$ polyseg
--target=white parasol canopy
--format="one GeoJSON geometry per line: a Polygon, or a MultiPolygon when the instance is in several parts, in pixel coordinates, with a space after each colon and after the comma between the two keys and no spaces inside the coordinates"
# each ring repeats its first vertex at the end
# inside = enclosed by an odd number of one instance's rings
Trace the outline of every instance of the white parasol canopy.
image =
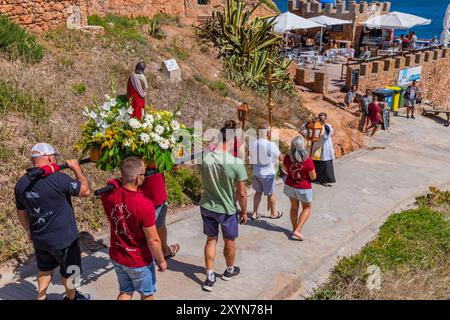
{"type": "Polygon", "coordinates": [[[421,17],[405,13],[396,11],[373,17],[362,23],[368,28],[385,29],[410,29],[417,26],[427,25],[431,23],[431,19],[426,19],[421,17]]]}
{"type": "Polygon", "coordinates": [[[309,20],[325,26],[341,25],[346,24],[350,24],[353,22],[350,20],[343,20],[323,15],[318,16],[307,19],[309,20]]]}
{"type": "Polygon", "coordinates": [[[444,17],[443,24],[443,32],[441,33],[440,42],[445,46],[443,47],[447,47],[450,41],[450,4],[449,4],[444,17]]]}
{"type": "Polygon", "coordinates": [[[278,15],[275,20],[274,31],[276,32],[283,33],[290,30],[299,29],[319,28],[324,26],[289,12],[278,15]]]}

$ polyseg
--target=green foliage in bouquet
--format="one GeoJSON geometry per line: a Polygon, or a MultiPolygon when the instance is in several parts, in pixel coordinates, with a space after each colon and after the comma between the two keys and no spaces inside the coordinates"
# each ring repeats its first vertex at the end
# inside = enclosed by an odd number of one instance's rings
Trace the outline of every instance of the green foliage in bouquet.
{"type": "Polygon", "coordinates": [[[174,112],[159,110],[146,106],[142,120],[132,117],[133,110],[126,96],[115,96],[114,87],[112,97],[105,95],[106,101],[100,106],[94,98],[94,105],[90,108],[86,108],[83,114],[87,120],[83,127],[82,138],[77,147],[85,153],[91,151],[100,150],[100,155],[97,161],[97,167],[102,170],[109,171],[119,167],[124,158],[132,156],[140,156],[148,163],[154,164],[160,172],[170,170],[174,164],[174,158],[172,151],[186,135],[182,130],[187,130],[184,125],[180,124],[176,119],[179,115],[180,104],[174,112]]]}

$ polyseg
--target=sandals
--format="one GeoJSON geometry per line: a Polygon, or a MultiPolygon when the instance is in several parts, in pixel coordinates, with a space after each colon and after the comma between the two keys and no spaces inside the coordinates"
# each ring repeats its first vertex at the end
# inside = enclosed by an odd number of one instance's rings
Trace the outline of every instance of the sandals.
{"type": "Polygon", "coordinates": [[[282,217],[283,215],[283,213],[279,211],[277,211],[277,216],[274,217],[270,216],[267,218],[274,219],[278,219],[282,217]]]}
{"type": "Polygon", "coordinates": [[[252,220],[257,220],[261,217],[260,216],[259,214],[256,214],[256,218],[253,218],[253,213],[252,216],[249,218],[252,220]]]}
{"type": "Polygon", "coordinates": [[[293,240],[303,241],[304,239],[304,237],[302,236],[297,236],[296,234],[292,233],[291,232],[291,236],[293,240]]]}
{"type": "Polygon", "coordinates": [[[163,257],[166,259],[167,259],[177,256],[175,255],[179,252],[180,248],[180,245],[178,244],[173,245],[169,246],[170,251],[171,252],[163,257]]]}

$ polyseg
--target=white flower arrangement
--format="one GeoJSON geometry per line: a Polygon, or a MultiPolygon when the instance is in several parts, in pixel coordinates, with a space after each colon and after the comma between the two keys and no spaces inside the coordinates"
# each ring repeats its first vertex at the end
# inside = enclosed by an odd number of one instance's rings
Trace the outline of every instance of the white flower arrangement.
{"type": "Polygon", "coordinates": [[[106,101],[99,106],[95,103],[93,109],[85,108],[83,114],[86,119],[86,123],[83,127],[83,137],[78,146],[82,150],[100,149],[102,155],[96,165],[103,170],[111,170],[120,166],[121,159],[132,154],[143,157],[147,161],[155,163],[160,170],[168,170],[173,164],[172,150],[176,147],[180,136],[177,131],[186,128],[173,118],[180,114],[178,110],[174,112],[153,109],[149,107],[145,108],[142,119],[132,118],[133,110],[128,100],[121,97],[112,97],[105,95],[106,101]]]}

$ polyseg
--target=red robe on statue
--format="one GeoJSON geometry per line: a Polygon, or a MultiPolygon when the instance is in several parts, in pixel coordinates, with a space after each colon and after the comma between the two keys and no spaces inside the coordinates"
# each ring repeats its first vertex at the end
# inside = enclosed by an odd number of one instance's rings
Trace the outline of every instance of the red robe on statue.
{"type": "Polygon", "coordinates": [[[127,98],[131,100],[131,104],[133,108],[133,112],[132,116],[133,118],[137,118],[141,120],[143,115],[143,110],[145,106],[145,98],[142,98],[134,87],[132,83],[131,78],[129,78],[127,86],[127,98]]]}

